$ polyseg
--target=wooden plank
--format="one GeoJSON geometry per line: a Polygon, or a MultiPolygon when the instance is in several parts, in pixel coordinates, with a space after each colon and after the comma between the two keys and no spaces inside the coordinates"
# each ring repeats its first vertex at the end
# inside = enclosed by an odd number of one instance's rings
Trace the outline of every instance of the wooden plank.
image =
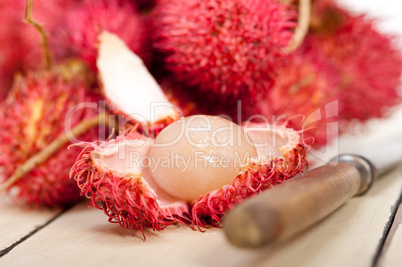
{"type": "Polygon", "coordinates": [[[395,204],[399,196],[402,183],[402,177],[399,171],[394,171],[379,181],[367,195],[353,199],[333,214],[295,239],[285,244],[271,248],[265,248],[257,250],[244,250],[233,247],[226,241],[222,229],[210,229],[203,233],[192,230],[185,226],[176,226],[170,227],[161,232],[146,231],[147,240],[143,242],[141,233],[123,229],[119,225],[107,223],[105,215],[100,211],[86,208],[84,205],[80,205],[67,212],[43,229],[0,259],[1,266],[41,265],[55,265],[59,266],[86,265],[108,266],[112,265],[127,266],[131,265],[150,266],[220,266],[370,266],[390,215],[390,207],[395,204]]]}
{"type": "Polygon", "coordinates": [[[26,206],[15,204],[11,199],[7,197],[1,196],[0,201],[0,251],[5,249],[33,231],[38,227],[40,227],[56,216],[60,213],[59,209],[50,210],[46,209],[36,209],[30,208],[26,206]]]}
{"type": "Polygon", "coordinates": [[[402,203],[400,203],[397,211],[394,218],[393,223],[387,236],[378,264],[378,266],[385,267],[398,267],[402,265],[402,255],[401,257],[402,249],[402,203]]]}

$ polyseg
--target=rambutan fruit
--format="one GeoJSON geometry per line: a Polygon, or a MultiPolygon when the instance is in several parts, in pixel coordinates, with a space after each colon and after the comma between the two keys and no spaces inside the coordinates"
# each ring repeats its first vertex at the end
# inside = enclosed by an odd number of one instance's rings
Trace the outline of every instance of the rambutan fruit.
{"type": "MultiPolygon", "coordinates": [[[[63,64],[52,66],[51,69],[28,73],[24,76],[17,76],[8,97],[0,104],[0,120],[4,129],[0,133],[0,165],[2,169],[2,182],[6,182],[27,160],[37,153],[43,150],[58,136],[66,134],[65,126],[73,127],[84,119],[93,117],[97,115],[97,110],[93,108],[77,108],[71,115],[67,116],[77,105],[82,104],[94,103],[97,99],[88,89],[93,78],[85,65],[78,61],[70,61],[63,64]]],[[[80,151],[78,147],[68,150],[65,145],[43,163],[38,165],[14,184],[12,188],[18,188],[17,198],[33,205],[58,206],[68,205],[78,201],[80,197],[79,190],[74,182],[69,179],[69,171],[80,151]]],[[[76,138],[83,140],[99,139],[96,129],[76,138]]]]}
{"type": "Polygon", "coordinates": [[[339,115],[342,121],[364,121],[370,118],[379,118],[384,116],[390,108],[400,102],[400,96],[398,92],[402,70],[402,54],[395,46],[394,37],[379,32],[375,26],[375,21],[364,15],[353,15],[338,6],[332,1],[317,1],[318,7],[315,7],[315,21],[313,25],[312,32],[306,39],[306,46],[325,56],[336,71],[340,81],[336,88],[339,100],[339,115]],[[328,29],[327,25],[332,25],[328,29]]]}
{"type": "MultiPolygon", "coordinates": [[[[12,0],[0,0],[0,14],[2,25],[0,28],[0,100],[6,97],[7,92],[11,89],[14,75],[18,71],[23,71],[27,69],[35,69],[39,67],[41,55],[40,40],[37,33],[33,27],[24,23],[23,21],[25,9],[25,2],[12,0]]],[[[71,8],[75,3],[75,1],[70,1],[54,0],[50,1],[42,0],[37,0],[35,3],[35,13],[37,18],[43,23],[46,30],[52,37],[49,44],[52,49],[55,59],[61,59],[69,55],[65,45],[62,46],[58,45],[64,41],[64,27],[60,26],[65,24],[63,14],[71,8]]]]}
{"type": "Polygon", "coordinates": [[[364,121],[370,118],[384,116],[387,110],[399,102],[398,87],[402,70],[402,54],[393,47],[392,38],[375,30],[373,23],[364,16],[353,16],[346,11],[336,6],[335,1],[321,0],[314,2],[310,32],[299,49],[289,56],[286,62],[278,67],[274,86],[268,94],[260,97],[255,101],[243,101],[247,115],[260,114],[268,117],[273,115],[277,117],[284,116],[288,118],[299,115],[306,116],[303,128],[315,127],[314,146],[318,147],[330,142],[332,138],[348,130],[352,121],[364,121]],[[327,129],[328,123],[338,121],[340,128],[335,132],[327,129]],[[334,112],[326,110],[331,102],[338,106],[334,112]],[[314,115],[321,118],[310,123],[308,119],[314,119],[314,115]]]}
{"type": "Polygon", "coordinates": [[[173,78],[192,86],[196,85],[200,90],[206,94],[222,95],[236,98],[239,94],[245,94],[251,97],[259,93],[265,92],[272,87],[274,76],[274,63],[285,57],[285,50],[292,36],[292,31],[296,24],[296,12],[293,7],[275,0],[196,1],[174,0],[161,0],[154,10],[154,23],[156,27],[156,32],[154,36],[154,47],[165,54],[165,61],[167,69],[173,73],[173,78]]]}
{"type": "Polygon", "coordinates": [[[150,39],[147,35],[147,26],[137,10],[133,1],[127,0],[110,1],[104,0],[86,0],[66,14],[66,26],[68,30],[68,44],[76,55],[88,63],[92,70],[96,70],[96,63],[98,43],[98,35],[103,31],[107,31],[115,34],[121,38],[127,44],[130,49],[142,58],[146,62],[150,62],[151,53],[148,44],[150,39]]]}
{"type": "Polygon", "coordinates": [[[244,199],[284,181],[303,171],[306,166],[306,148],[300,138],[299,133],[283,125],[273,126],[265,124],[244,124],[243,129],[224,119],[211,116],[195,116],[182,119],[164,128],[154,141],[135,132],[131,132],[109,141],[87,144],[71,171],[71,175],[77,181],[83,195],[91,199],[90,206],[104,210],[110,222],[119,223],[122,227],[138,230],[151,227],[155,230],[162,230],[165,226],[178,222],[200,227],[218,226],[227,210],[244,199]],[[183,173],[175,163],[175,156],[162,159],[164,163],[151,164],[157,157],[176,152],[184,157],[194,157],[196,152],[201,153],[200,164],[218,162],[213,160],[208,156],[222,156],[240,152],[237,130],[251,138],[252,144],[240,144],[247,151],[257,149],[258,158],[246,158],[246,164],[242,165],[238,173],[235,172],[232,179],[219,181],[227,171],[232,174],[233,165],[227,169],[215,168],[206,170],[210,175],[203,177],[201,172],[196,175],[201,179],[190,180],[191,175],[201,171],[193,164],[189,164],[183,173]],[[215,188],[205,188],[204,192],[199,192],[199,184],[207,184],[211,181],[215,181],[215,188]],[[203,143],[215,141],[224,146],[208,146],[207,150],[197,147],[203,143]],[[163,179],[167,179],[177,187],[167,192],[162,189],[166,186],[163,179]],[[184,122],[183,135],[177,136],[177,125],[184,122]],[[227,136],[221,132],[226,131],[234,135],[227,140],[227,136]],[[179,142],[166,143],[176,136],[179,142]],[[194,143],[192,144],[181,138],[190,138],[194,143]],[[200,120],[211,124],[208,129],[200,120]],[[189,199],[181,194],[192,194],[189,199]],[[227,124],[235,127],[228,129],[227,124]],[[164,148],[154,146],[166,145],[164,148]],[[185,123],[192,119],[192,123],[185,123]],[[236,145],[230,146],[233,141],[236,145]],[[157,153],[151,151],[157,149],[157,153]],[[160,174],[156,177],[156,171],[160,174]]]}
{"type": "MultiPolygon", "coordinates": [[[[305,140],[309,134],[314,139],[314,145],[319,146],[324,145],[339,133],[329,133],[326,128],[328,121],[325,115],[321,117],[321,112],[325,112],[325,106],[333,101],[337,100],[338,94],[339,77],[325,56],[308,47],[303,44],[299,49],[289,56],[289,60],[284,64],[278,66],[275,84],[271,90],[267,95],[260,95],[255,102],[243,101],[244,113],[248,116],[262,115],[267,118],[292,118],[298,116],[303,116],[306,118],[299,127],[306,129],[314,127],[313,131],[303,131],[305,140]],[[320,119],[313,118],[315,113],[319,114],[320,119]]],[[[332,116],[331,121],[338,119],[332,116]]]]}

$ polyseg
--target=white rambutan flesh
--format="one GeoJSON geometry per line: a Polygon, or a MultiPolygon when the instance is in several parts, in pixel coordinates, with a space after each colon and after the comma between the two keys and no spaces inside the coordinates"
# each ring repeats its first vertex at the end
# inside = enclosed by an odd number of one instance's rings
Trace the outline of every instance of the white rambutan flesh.
{"type": "Polygon", "coordinates": [[[257,152],[253,143],[241,127],[234,123],[223,118],[214,116],[197,115],[195,116],[186,117],[174,122],[161,131],[155,140],[151,148],[149,157],[152,174],[157,184],[170,195],[188,202],[191,202],[211,191],[219,189],[223,186],[229,184],[238,173],[251,157],[257,156],[257,152]]]}
{"type": "Polygon", "coordinates": [[[179,117],[179,112],[167,99],[160,87],[144,65],[141,59],[130,50],[125,43],[114,34],[104,32],[99,35],[99,49],[97,63],[97,67],[99,71],[99,78],[102,85],[103,93],[106,99],[118,109],[115,112],[128,116],[128,120],[132,120],[145,125],[149,124],[153,125],[168,120],[172,121],[179,117]]]}

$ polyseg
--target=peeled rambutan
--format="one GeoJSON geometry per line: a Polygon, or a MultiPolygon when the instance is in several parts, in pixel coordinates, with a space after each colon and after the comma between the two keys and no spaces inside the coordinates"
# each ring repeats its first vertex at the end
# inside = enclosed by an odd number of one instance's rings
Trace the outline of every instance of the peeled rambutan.
{"type": "Polygon", "coordinates": [[[288,44],[292,36],[292,30],[295,26],[296,12],[292,7],[275,0],[195,1],[173,0],[161,0],[155,8],[154,19],[156,30],[154,37],[154,46],[160,51],[165,53],[165,62],[167,67],[173,74],[173,78],[182,81],[191,86],[195,85],[206,94],[222,95],[236,97],[241,94],[247,94],[250,98],[257,93],[266,92],[272,85],[274,77],[274,63],[285,57],[284,49],[288,44]]]}
{"type": "MultiPolygon", "coordinates": [[[[274,126],[266,124],[244,124],[243,128],[257,149],[258,157],[249,159],[232,179],[191,201],[180,198],[173,191],[165,192],[156,180],[155,173],[148,162],[155,158],[149,156],[154,148],[155,144],[162,145],[167,143],[158,143],[158,139],[164,139],[173,132],[177,132],[177,125],[182,121],[178,121],[166,127],[154,141],[146,138],[136,132],[130,132],[111,141],[87,144],[71,171],[71,175],[77,181],[83,195],[91,199],[90,206],[103,210],[108,216],[110,222],[119,223],[122,227],[138,230],[142,230],[147,227],[151,227],[155,230],[162,230],[165,226],[178,222],[189,224],[198,227],[218,226],[226,211],[246,198],[284,181],[303,171],[306,166],[306,148],[300,138],[299,133],[282,125],[274,126]]],[[[194,156],[193,152],[199,152],[204,155],[220,155],[220,148],[225,151],[233,149],[236,154],[237,149],[227,145],[223,147],[214,147],[216,153],[200,150],[197,145],[189,145],[182,147],[175,142],[165,147],[166,153],[177,150],[182,157],[194,156]]],[[[196,124],[185,124],[184,132],[195,138],[198,145],[200,140],[218,141],[221,135],[213,135],[197,122],[196,124]],[[196,131],[197,127],[204,128],[200,131],[196,131]]],[[[174,157],[170,157],[168,161],[156,167],[168,172],[167,177],[176,171],[181,177],[174,177],[176,185],[180,185],[181,178],[186,178],[197,169],[195,165],[190,164],[184,172],[174,169],[180,167],[173,164],[174,157]]],[[[184,185],[179,191],[190,194],[198,190],[197,182],[204,182],[195,178],[193,186],[184,185]]],[[[205,177],[207,184],[210,179],[215,182],[222,177],[222,169],[218,168],[215,176],[205,177]]],[[[198,117],[207,117],[206,122],[210,121],[214,130],[214,121],[217,117],[207,116],[193,116],[198,117]]],[[[203,162],[212,163],[211,158],[206,156],[201,158],[203,162]]],[[[182,119],[188,121],[191,117],[182,119]]],[[[157,179],[164,179],[163,175],[157,179]]],[[[219,117],[218,121],[224,120],[219,117]]]]}
{"type": "MultiPolygon", "coordinates": [[[[89,108],[81,105],[94,104],[97,100],[97,96],[89,91],[90,84],[94,79],[86,66],[81,61],[69,61],[62,64],[52,66],[50,70],[45,70],[28,73],[24,76],[17,76],[8,97],[0,104],[0,120],[4,129],[0,132],[0,165],[3,172],[1,176],[4,183],[22,165],[35,154],[43,150],[60,135],[66,134],[66,127],[73,127],[86,118],[97,116],[97,111],[94,107],[89,108]]],[[[18,188],[17,198],[33,205],[58,206],[68,205],[78,201],[81,198],[76,184],[69,179],[69,171],[80,151],[78,147],[68,150],[65,145],[43,163],[37,166],[14,184],[12,188],[18,188]]],[[[97,130],[93,129],[82,136],[78,137],[80,141],[99,139],[97,130]]]]}
{"type": "Polygon", "coordinates": [[[149,39],[147,35],[147,27],[137,10],[133,1],[127,0],[110,1],[104,0],[86,0],[66,14],[66,26],[68,30],[68,44],[76,55],[86,61],[94,71],[96,68],[96,62],[98,43],[98,35],[103,31],[108,31],[115,34],[125,41],[129,48],[137,54],[146,62],[150,61],[151,53],[147,44],[149,39]]]}
{"type": "Polygon", "coordinates": [[[363,121],[373,117],[378,118],[383,117],[390,108],[400,102],[400,96],[398,92],[402,70],[402,53],[396,49],[393,37],[379,32],[375,26],[375,21],[364,15],[353,15],[338,6],[332,1],[317,1],[316,13],[311,34],[307,38],[305,44],[310,49],[315,50],[325,56],[336,71],[339,78],[339,83],[334,89],[338,91],[339,105],[339,117],[344,121],[356,120],[363,121]]]}

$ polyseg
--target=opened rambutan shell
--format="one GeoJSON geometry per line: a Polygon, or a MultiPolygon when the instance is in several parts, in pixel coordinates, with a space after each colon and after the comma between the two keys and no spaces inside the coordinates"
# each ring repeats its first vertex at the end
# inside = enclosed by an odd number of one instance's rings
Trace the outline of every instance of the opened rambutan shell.
{"type": "Polygon", "coordinates": [[[192,86],[197,85],[200,91],[221,95],[236,97],[240,94],[247,94],[250,98],[257,93],[266,92],[272,86],[274,75],[273,63],[285,57],[284,50],[292,36],[292,30],[295,26],[296,12],[289,6],[273,0],[199,1],[171,0],[161,0],[155,9],[154,20],[156,31],[154,38],[154,46],[160,51],[164,52],[166,56],[165,62],[167,67],[173,74],[173,78],[192,86]]]}
{"type": "Polygon", "coordinates": [[[87,146],[82,152],[71,171],[70,175],[74,177],[81,189],[81,193],[92,200],[90,206],[104,210],[109,217],[110,222],[118,223],[123,227],[142,231],[145,227],[151,227],[155,230],[161,230],[166,226],[178,222],[183,222],[188,220],[188,205],[184,202],[172,200],[165,194],[159,196],[160,191],[156,192],[156,185],[152,180],[149,173],[140,168],[133,168],[130,164],[139,164],[139,162],[134,162],[129,158],[130,153],[134,152],[138,153],[142,156],[146,156],[149,152],[150,146],[150,140],[135,131],[130,133],[121,135],[116,139],[105,142],[96,142],[92,144],[83,144],[87,146]],[[119,155],[123,149],[126,157],[121,158],[119,155]]]}
{"type": "Polygon", "coordinates": [[[218,226],[226,211],[246,198],[284,181],[298,174],[306,169],[306,147],[300,139],[299,133],[282,125],[275,127],[264,124],[251,124],[243,126],[249,134],[253,141],[262,144],[269,141],[269,145],[257,150],[259,158],[249,162],[234,179],[231,183],[204,195],[192,203],[188,203],[170,198],[166,199],[166,195],[156,184],[152,178],[152,174],[146,166],[142,169],[137,167],[140,159],[148,155],[150,147],[150,140],[134,131],[120,136],[116,139],[106,142],[84,143],[85,147],[71,171],[71,175],[77,182],[81,189],[81,193],[92,200],[90,206],[103,210],[108,217],[110,222],[118,223],[123,227],[142,231],[146,227],[151,227],[155,230],[160,230],[168,225],[179,222],[198,227],[218,226]],[[135,160],[128,155],[137,154],[135,160]],[[278,139],[278,143],[271,142],[278,139]]]}
{"type": "MultiPolygon", "coordinates": [[[[15,81],[13,87],[5,101],[0,104],[0,121],[4,129],[0,133],[0,165],[2,169],[2,180],[6,180],[11,177],[15,170],[31,157],[45,148],[60,135],[65,134],[65,127],[73,127],[84,119],[96,116],[97,112],[96,108],[77,108],[79,104],[92,104],[97,102],[98,98],[89,90],[90,86],[88,80],[93,80],[89,71],[81,62],[70,61],[60,65],[53,66],[50,71],[29,72],[26,76],[18,76],[15,81]]],[[[33,205],[60,206],[72,204],[80,199],[79,190],[76,185],[69,178],[69,171],[81,149],[75,148],[68,150],[66,146],[60,149],[47,160],[22,177],[12,188],[18,188],[17,199],[33,205]]],[[[80,141],[95,139],[99,139],[98,132],[94,129],[78,138],[80,141]]]]}
{"type": "Polygon", "coordinates": [[[150,61],[151,53],[147,44],[149,39],[147,35],[147,26],[135,7],[133,1],[127,0],[112,1],[102,0],[86,0],[66,14],[66,26],[68,30],[68,44],[76,55],[87,62],[92,69],[96,71],[96,62],[98,43],[98,36],[101,32],[106,31],[113,33],[120,37],[128,46],[131,50],[141,57],[146,62],[150,61]]]}
{"type": "Polygon", "coordinates": [[[99,36],[99,49],[97,61],[97,67],[99,71],[99,81],[101,85],[101,91],[105,98],[111,111],[115,114],[122,115],[124,120],[133,124],[139,123],[143,130],[149,135],[155,135],[167,125],[180,118],[182,114],[181,110],[170,103],[162,90],[156,81],[146,68],[142,60],[134,53],[129,48],[117,35],[104,31],[99,36]]]}

